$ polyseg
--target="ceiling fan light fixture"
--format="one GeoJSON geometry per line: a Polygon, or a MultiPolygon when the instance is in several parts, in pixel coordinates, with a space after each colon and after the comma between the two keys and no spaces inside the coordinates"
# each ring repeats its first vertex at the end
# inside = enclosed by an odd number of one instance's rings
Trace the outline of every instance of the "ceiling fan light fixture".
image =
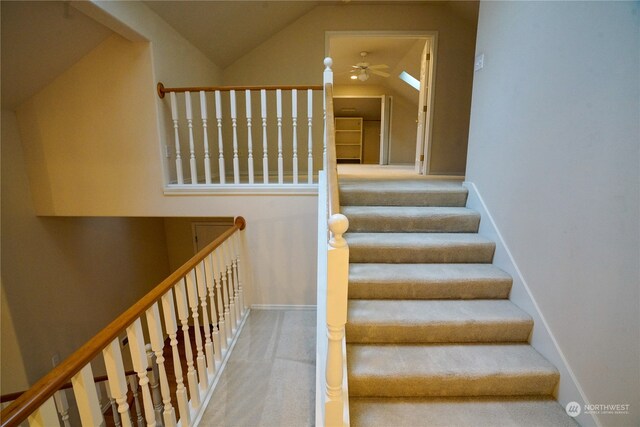
{"type": "Polygon", "coordinates": [[[363,82],[368,80],[369,79],[369,75],[367,71],[366,70],[362,70],[360,74],[358,74],[357,79],[363,82]]]}
{"type": "Polygon", "coordinates": [[[351,75],[350,78],[350,79],[354,80],[358,79],[358,76],[354,74],[355,75],[351,75]]]}

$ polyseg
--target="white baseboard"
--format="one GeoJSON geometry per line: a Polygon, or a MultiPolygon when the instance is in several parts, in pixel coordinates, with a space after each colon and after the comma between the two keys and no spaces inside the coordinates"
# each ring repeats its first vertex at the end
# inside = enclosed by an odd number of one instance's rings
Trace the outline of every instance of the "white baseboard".
{"type": "MultiPolygon", "coordinates": [[[[560,382],[556,393],[558,402],[564,407],[570,402],[590,404],[575,375],[558,344],[526,281],[515,260],[477,188],[473,182],[466,181],[462,184],[469,190],[467,206],[481,214],[481,219],[479,233],[495,242],[496,247],[493,264],[511,275],[513,279],[513,284],[509,299],[531,316],[534,322],[534,327],[529,343],[541,354],[556,366],[560,374],[560,382]]],[[[602,427],[600,420],[594,414],[587,414],[583,412],[574,419],[583,427],[602,427]]]]}
{"type": "Polygon", "coordinates": [[[251,307],[252,310],[311,310],[315,311],[317,309],[317,305],[298,305],[276,304],[252,304],[251,307]]]}

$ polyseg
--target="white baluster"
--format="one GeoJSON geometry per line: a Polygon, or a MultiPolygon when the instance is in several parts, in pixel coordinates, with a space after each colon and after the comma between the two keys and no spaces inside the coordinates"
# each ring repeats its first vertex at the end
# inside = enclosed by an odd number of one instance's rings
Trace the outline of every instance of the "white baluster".
{"type": "Polygon", "coordinates": [[[293,160],[293,183],[296,184],[298,183],[298,166],[297,143],[297,90],[293,88],[292,93],[292,128],[293,160]]]}
{"type": "Polygon", "coordinates": [[[60,416],[60,418],[64,427],[70,427],[69,414],[69,405],[65,390],[60,390],[54,394],[54,402],[60,416]]]}
{"type": "Polygon", "coordinates": [[[230,101],[231,113],[233,136],[233,158],[234,180],[234,184],[239,184],[239,165],[238,146],[237,125],[236,102],[235,90],[230,90],[230,101]]]}
{"type": "Polygon", "coordinates": [[[267,139],[267,109],[266,94],[266,90],[262,89],[261,92],[261,109],[262,129],[263,151],[263,181],[266,185],[269,181],[269,167],[268,162],[267,139]]]}
{"type": "Polygon", "coordinates": [[[155,365],[157,368],[160,385],[160,390],[162,402],[160,408],[162,412],[161,416],[166,427],[176,426],[175,411],[171,403],[170,388],[167,376],[163,351],[164,343],[164,334],[162,329],[162,325],[159,312],[158,304],[154,303],[146,312],[146,317],[148,326],[148,330],[151,343],[151,349],[155,355],[155,365]]]}
{"type": "Polygon", "coordinates": [[[236,264],[231,238],[223,243],[223,250],[225,251],[228,262],[230,268],[229,279],[230,305],[230,310],[232,314],[232,321],[234,330],[236,330],[240,320],[238,282],[236,264]]]}
{"type": "Polygon", "coordinates": [[[307,89],[307,106],[308,128],[308,183],[311,184],[313,183],[313,163],[312,140],[312,132],[313,110],[313,93],[312,89],[307,89]]]}
{"type": "Polygon", "coordinates": [[[283,184],[283,163],[282,140],[282,93],[281,89],[277,89],[276,92],[277,119],[278,151],[278,180],[279,184],[283,184]]]}
{"type": "Polygon", "coordinates": [[[221,251],[218,247],[212,254],[212,264],[216,287],[217,307],[219,316],[218,319],[218,323],[221,345],[221,351],[226,351],[229,343],[229,334],[226,327],[227,323],[224,313],[223,281],[222,277],[225,270],[222,268],[221,255],[221,251]]]}
{"type": "Polygon", "coordinates": [[[127,378],[131,389],[137,416],[137,427],[145,427],[145,422],[144,418],[142,414],[143,409],[140,403],[139,396],[139,386],[136,375],[132,375],[127,378]]]}
{"type": "Polygon", "coordinates": [[[245,90],[246,106],[247,130],[248,157],[248,174],[249,184],[254,184],[254,172],[252,138],[252,122],[251,99],[251,90],[245,90]]]}
{"type": "Polygon", "coordinates": [[[186,90],[185,94],[185,98],[186,114],[188,129],[189,140],[190,158],[190,164],[191,184],[198,184],[197,173],[197,167],[195,153],[195,147],[193,131],[193,118],[190,92],[186,90]]]}
{"type": "MultiPolygon", "coordinates": [[[[333,83],[333,73],[331,69],[332,63],[332,58],[328,57],[324,59],[325,69],[323,75],[323,87],[328,83],[333,83]]],[[[327,148],[326,144],[327,140],[326,131],[327,128],[326,123],[326,98],[327,97],[323,96],[323,119],[324,127],[323,150],[323,163],[325,171],[326,169],[326,160],[327,148]]]]}
{"type": "Polygon", "coordinates": [[[223,147],[222,126],[222,119],[221,100],[220,91],[215,91],[215,97],[216,115],[218,134],[219,163],[219,167],[220,183],[223,184],[225,183],[225,174],[224,151],[223,147]]]}
{"type": "Polygon", "coordinates": [[[181,323],[182,327],[186,361],[187,363],[187,375],[189,390],[190,401],[193,408],[197,410],[200,405],[200,397],[198,383],[197,373],[194,367],[194,362],[189,333],[188,316],[189,318],[188,303],[188,298],[186,292],[185,284],[184,280],[180,280],[174,287],[176,298],[176,302],[178,310],[178,317],[181,323]]]}
{"type": "Polygon", "coordinates": [[[191,270],[186,277],[188,303],[192,313],[191,317],[193,321],[196,346],[196,363],[200,386],[202,390],[206,392],[208,383],[208,378],[206,366],[206,361],[204,353],[200,327],[199,312],[198,302],[199,303],[195,274],[194,270],[191,270]]]}
{"type": "Polygon", "coordinates": [[[216,364],[220,364],[222,359],[222,354],[223,348],[220,339],[218,324],[218,319],[215,296],[215,275],[213,267],[213,255],[209,254],[206,259],[205,266],[206,283],[209,294],[209,298],[211,314],[211,321],[213,329],[212,333],[212,337],[214,348],[214,356],[216,364]]]}
{"type": "Polygon", "coordinates": [[[146,353],[146,347],[140,319],[136,319],[127,329],[127,333],[132,361],[134,371],[138,374],[139,384],[141,388],[144,412],[147,426],[156,426],[153,402],[151,396],[147,371],[148,365],[146,353]]]}
{"type": "MultiPolygon", "coordinates": [[[[117,406],[115,398],[112,396],[109,385],[107,385],[106,390],[107,395],[111,407],[112,415],[115,427],[119,427],[122,425],[121,422],[121,418],[119,413],[118,412],[118,406],[117,406]]],[[[128,406],[127,404],[127,408],[128,410],[128,406]]],[[[125,390],[126,392],[126,387],[125,390]]],[[[129,424],[130,426],[130,421],[129,424]]]]}
{"type": "Polygon", "coordinates": [[[229,303],[227,283],[227,270],[225,257],[221,247],[217,250],[217,258],[219,266],[220,276],[221,293],[223,306],[219,306],[220,311],[224,311],[224,325],[226,344],[227,346],[231,342],[233,329],[232,328],[229,307],[229,303]]]}
{"type": "Polygon", "coordinates": [[[176,395],[181,424],[185,426],[190,424],[190,412],[188,406],[188,402],[187,391],[184,383],[181,364],[181,360],[178,349],[177,333],[178,327],[175,314],[173,292],[170,290],[162,296],[163,315],[167,334],[169,335],[173,361],[174,373],[176,380],[176,395]]]}
{"type": "Polygon", "coordinates": [[[73,377],[71,381],[73,388],[75,398],[82,425],[91,426],[104,426],[104,420],[98,400],[91,364],[87,364],[73,377]]]}
{"type": "Polygon", "coordinates": [[[28,417],[28,422],[30,427],[45,427],[60,426],[58,415],[54,401],[55,399],[51,398],[46,401],[38,408],[28,417]]]}
{"type": "Polygon", "coordinates": [[[225,316],[229,318],[230,329],[229,329],[231,337],[236,330],[237,322],[234,298],[234,282],[231,258],[228,249],[228,241],[226,241],[222,244],[221,248],[226,269],[226,274],[223,275],[223,281],[227,298],[226,300],[227,306],[225,306],[225,316]]]}
{"type": "Polygon", "coordinates": [[[114,423],[117,417],[124,427],[131,427],[131,422],[127,398],[127,383],[119,341],[116,337],[103,351],[103,356],[107,373],[108,381],[107,389],[109,397],[114,399],[117,404],[117,415],[114,409],[114,423]]]}
{"type": "Polygon", "coordinates": [[[231,237],[233,245],[235,254],[235,264],[236,274],[238,278],[238,284],[239,302],[240,312],[243,316],[246,309],[244,301],[242,271],[240,267],[240,255],[241,241],[240,232],[237,232],[231,237]]]}
{"type": "Polygon", "coordinates": [[[349,249],[343,235],[348,230],[348,220],[343,214],[335,214],[329,220],[329,226],[332,236],[329,242],[327,257],[327,332],[328,340],[326,370],[326,386],[325,415],[326,425],[342,425],[343,407],[342,383],[343,375],[343,350],[342,345],[347,317],[347,299],[349,256],[349,249]]]}
{"type": "Polygon", "coordinates": [[[204,260],[196,266],[196,279],[198,294],[200,301],[200,306],[202,310],[202,321],[204,329],[206,361],[207,371],[209,375],[213,376],[215,369],[214,351],[211,333],[211,325],[209,321],[209,316],[207,304],[207,290],[205,272],[205,266],[206,260],[204,260]]]}
{"type": "Polygon", "coordinates": [[[201,114],[203,130],[204,159],[205,179],[205,184],[211,184],[211,168],[209,148],[208,135],[208,120],[206,102],[206,91],[200,91],[200,98],[201,114]]]}
{"type": "Polygon", "coordinates": [[[176,152],[175,157],[176,166],[177,184],[183,184],[184,180],[182,166],[181,151],[179,139],[178,114],[176,96],[175,92],[170,92],[170,98],[172,117],[174,131],[175,151],[176,152]]]}
{"type": "Polygon", "coordinates": [[[148,375],[152,401],[155,414],[155,418],[157,425],[162,425],[163,413],[163,405],[159,380],[159,370],[151,344],[147,343],[145,347],[146,351],[147,361],[150,371],[148,375]]]}

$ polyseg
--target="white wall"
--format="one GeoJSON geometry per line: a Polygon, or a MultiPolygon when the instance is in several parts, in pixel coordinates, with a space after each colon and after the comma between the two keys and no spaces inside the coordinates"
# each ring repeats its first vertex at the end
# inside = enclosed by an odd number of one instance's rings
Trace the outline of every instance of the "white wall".
{"type": "MultiPolygon", "coordinates": [[[[639,174],[640,58],[638,2],[481,2],[476,51],[485,54],[484,69],[475,72],[468,152],[467,180],[474,183],[492,215],[577,382],[591,404],[630,404],[630,415],[599,415],[601,425],[624,426],[640,424],[640,344],[639,340],[640,178],[639,174]]],[[[560,400],[583,402],[583,396],[560,395],[560,400]]]]}
{"type": "MultiPolygon", "coordinates": [[[[475,37],[475,23],[462,19],[443,3],[433,3],[417,5],[366,5],[346,4],[334,6],[320,5],[273,36],[222,71],[224,84],[319,84],[322,80],[321,68],[325,49],[325,31],[367,30],[388,31],[417,31],[438,30],[439,36],[437,75],[436,79],[432,158],[432,173],[461,173],[465,166],[473,59],[473,48],[475,37]]],[[[413,121],[416,117],[415,110],[412,114],[413,121]]]]}
{"type": "Polygon", "coordinates": [[[38,217],[33,206],[15,114],[2,109],[2,205],[1,210],[2,244],[2,299],[3,309],[2,342],[2,392],[9,392],[18,390],[4,390],[5,386],[22,386],[23,370],[31,384],[51,369],[51,357],[57,353],[62,360],[99,331],[168,275],[168,260],[162,218],[56,218],[38,217]],[[9,307],[15,333],[5,334],[5,317],[4,307],[9,307]],[[5,348],[18,349],[22,355],[24,368],[20,364],[18,358],[5,359],[5,348]]]}

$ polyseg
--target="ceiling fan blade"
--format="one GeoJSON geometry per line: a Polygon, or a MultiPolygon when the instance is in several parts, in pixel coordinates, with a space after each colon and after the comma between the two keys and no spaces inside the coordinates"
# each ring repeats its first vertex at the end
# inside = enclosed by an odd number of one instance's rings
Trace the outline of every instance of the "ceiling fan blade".
{"type": "Polygon", "coordinates": [[[391,68],[386,64],[379,64],[377,65],[370,66],[367,68],[372,69],[386,69],[391,68]]]}
{"type": "Polygon", "coordinates": [[[370,68],[370,72],[373,74],[378,75],[382,77],[388,77],[391,75],[388,73],[376,70],[371,70],[370,68]]]}
{"type": "Polygon", "coordinates": [[[356,70],[362,68],[356,65],[352,65],[351,68],[356,69],[356,70]]]}

